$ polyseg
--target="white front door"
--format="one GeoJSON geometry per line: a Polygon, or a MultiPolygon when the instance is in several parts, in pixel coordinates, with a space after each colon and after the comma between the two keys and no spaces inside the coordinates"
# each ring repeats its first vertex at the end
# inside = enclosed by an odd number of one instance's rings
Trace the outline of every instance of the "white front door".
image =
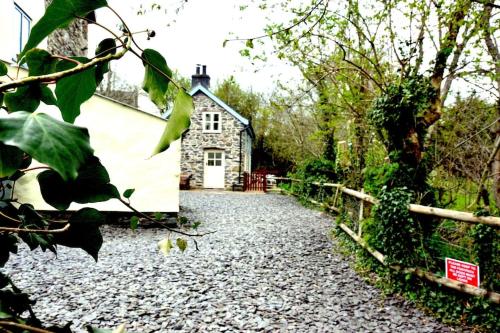
{"type": "Polygon", "coordinates": [[[219,150],[206,150],[204,158],[204,188],[225,188],[224,156],[224,152],[219,150]]]}

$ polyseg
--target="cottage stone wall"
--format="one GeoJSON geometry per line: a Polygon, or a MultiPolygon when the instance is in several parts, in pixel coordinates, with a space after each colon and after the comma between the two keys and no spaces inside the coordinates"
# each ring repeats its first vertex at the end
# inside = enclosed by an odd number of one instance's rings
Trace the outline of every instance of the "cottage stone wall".
{"type": "MultiPolygon", "coordinates": [[[[83,20],[77,19],[66,28],[64,29],[58,29],[48,36],[47,49],[50,53],[59,55],[70,56],[87,56],[88,46],[88,23],[83,20]]],[[[53,0],[45,0],[46,8],[53,0]]]]}
{"type": "MultiPolygon", "coordinates": [[[[240,145],[240,132],[245,126],[233,116],[204,94],[198,91],[193,97],[195,110],[191,118],[191,125],[189,131],[184,135],[182,143],[181,168],[181,173],[192,174],[191,183],[191,187],[203,187],[204,163],[204,152],[208,149],[219,149],[225,153],[225,187],[230,188],[233,183],[238,183],[239,173],[240,145]],[[221,112],[221,133],[203,133],[202,128],[202,112],[221,112]]],[[[241,172],[243,173],[247,151],[245,148],[245,141],[251,139],[245,130],[242,134],[242,157],[241,172]]]]}

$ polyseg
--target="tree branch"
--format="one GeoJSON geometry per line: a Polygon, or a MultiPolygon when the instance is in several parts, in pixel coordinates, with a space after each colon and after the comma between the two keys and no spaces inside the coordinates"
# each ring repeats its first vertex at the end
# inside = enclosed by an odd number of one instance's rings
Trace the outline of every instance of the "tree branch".
{"type": "Polygon", "coordinates": [[[16,228],[0,227],[0,232],[5,232],[22,233],[26,232],[31,233],[43,233],[47,234],[56,233],[62,233],[66,231],[70,228],[70,224],[68,223],[62,228],[49,230],[51,229],[34,229],[16,228]]]}
{"type": "Polygon", "coordinates": [[[32,83],[52,82],[68,76],[82,72],[96,65],[112,60],[120,59],[129,49],[130,45],[130,39],[127,46],[119,52],[115,54],[109,54],[104,57],[94,59],[87,63],[78,65],[70,69],[63,71],[51,74],[36,76],[31,76],[11,82],[0,84],[0,92],[26,85],[32,83]]]}
{"type": "Polygon", "coordinates": [[[23,330],[27,330],[31,332],[40,333],[52,333],[54,332],[38,328],[23,324],[19,323],[12,322],[6,321],[0,321],[0,327],[8,326],[13,327],[19,328],[23,330]]]}
{"type": "Polygon", "coordinates": [[[129,203],[121,198],[118,198],[119,201],[133,212],[150,221],[161,226],[169,231],[183,235],[191,237],[201,237],[210,234],[215,233],[215,231],[202,234],[192,234],[168,227],[162,223],[137,210],[129,203]]]}

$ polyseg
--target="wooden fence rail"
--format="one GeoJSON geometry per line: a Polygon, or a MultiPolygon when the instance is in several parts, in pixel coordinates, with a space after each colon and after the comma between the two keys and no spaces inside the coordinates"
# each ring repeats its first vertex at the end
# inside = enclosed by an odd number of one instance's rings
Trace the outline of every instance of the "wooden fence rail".
{"type": "MultiPolygon", "coordinates": [[[[458,282],[424,270],[420,268],[404,268],[394,265],[388,266],[382,253],[370,247],[362,237],[363,206],[361,203],[359,211],[359,220],[358,231],[354,232],[345,223],[340,223],[339,227],[364,248],[381,263],[395,270],[416,275],[421,278],[458,291],[472,295],[486,298],[497,304],[500,304],[500,294],[498,293],[458,282]]],[[[485,224],[496,228],[500,228],[500,218],[492,216],[476,216],[469,212],[458,211],[414,204],[410,204],[409,209],[412,213],[427,215],[466,223],[481,224],[485,224]]],[[[368,202],[372,204],[378,204],[378,200],[372,196],[366,193],[347,188],[341,184],[312,182],[310,184],[318,186],[336,188],[333,205],[328,205],[307,197],[307,200],[312,203],[336,212],[340,212],[340,208],[335,206],[341,193],[357,198],[363,202],[368,202]]],[[[275,179],[279,181],[300,182],[303,180],[280,177],[275,179]]]]}

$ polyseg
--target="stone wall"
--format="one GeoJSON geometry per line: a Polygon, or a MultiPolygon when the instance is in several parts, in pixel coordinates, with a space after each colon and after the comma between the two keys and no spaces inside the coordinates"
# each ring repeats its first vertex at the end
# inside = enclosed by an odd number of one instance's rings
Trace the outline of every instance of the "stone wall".
{"type": "MultiPolygon", "coordinates": [[[[225,152],[225,187],[230,188],[233,183],[238,183],[239,172],[240,146],[240,132],[245,126],[230,114],[204,94],[199,92],[193,96],[195,107],[195,111],[191,118],[191,125],[189,131],[184,135],[182,143],[181,168],[182,173],[192,174],[191,183],[191,187],[203,187],[204,157],[204,151],[207,149],[219,149],[225,152]],[[221,133],[202,133],[202,112],[221,112],[221,133]]],[[[245,130],[242,134],[242,158],[241,171],[243,174],[246,155],[245,142],[251,139],[245,130]]]]}
{"type": "MultiPolygon", "coordinates": [[[[47,43],[47,50],[53,54],[67,56],[87,56],[88,46],[88,25],[86,21],[78,19],[65,29],[58,29],[49,35],[47,43]]],[[[50,4],[52,0],[45,0],[46,7],[50,4]]]]}

